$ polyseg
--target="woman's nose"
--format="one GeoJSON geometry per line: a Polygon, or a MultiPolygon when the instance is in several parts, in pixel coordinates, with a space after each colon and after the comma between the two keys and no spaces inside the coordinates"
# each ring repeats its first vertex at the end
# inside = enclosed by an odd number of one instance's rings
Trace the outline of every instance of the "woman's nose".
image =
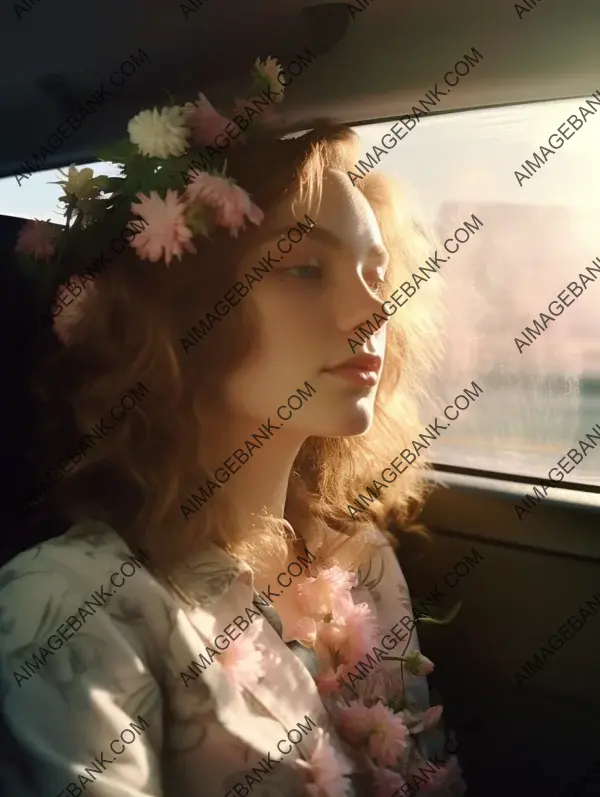
{"type": "MultiPolygon", "coordinates": [[[[387,316],[382,308],[383,297],[377,296],[374,292],[359,274],[355,274],[350,278],[346,277],[345,284],[341,289],[337,299],[338,325],[342,331],[349,333],[369,320],[373,321],[373,314],[376,313],[387,320],[387,316]]],[[[385,324],[379,319],[375,319],[375,326],[379,329],[385,324]]]]}

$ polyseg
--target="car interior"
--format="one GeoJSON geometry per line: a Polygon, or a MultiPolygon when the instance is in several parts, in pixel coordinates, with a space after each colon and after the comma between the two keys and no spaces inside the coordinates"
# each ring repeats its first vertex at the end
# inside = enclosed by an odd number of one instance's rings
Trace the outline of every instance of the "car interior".
{"type": "Polygon", "coordinates": [[[0,9],[3,69],[0,87],[4,124],[0,130],[0,244],[2,292],[2,400],[1,565],[29,546],[65,531],[61,519],[43,508],[24,516],[20,508],[31,490],[32,470],[24,452],[30,421],[28,330],[35,324],[28,286],[12,259],[16,236],[25,219],[23,196],[35,192],[36,171],[56,180],[56,169],[95,162],[94,149],[121,137],[127,121],[141,109],[194,99],[199,89],[224,108],[241,88],[255,59],[271,55],[285,66],[308,49],[315,57],[289,85],[282,111],[286,123],[299,131],[321,116],[352,125],[363,138],[365,155],[398,120],[415,113],[414,108],[462,60],[461,77],[376,166],[403,181],[438,234],[450,234],[474,216],[482,223],[445,267],[448,346],[424,413],[431,421],[460,394],[468,396],[458,418],[431,448],[430,491],[419,519],[431,534],[423,546],[402,535],[398,553],[417,611],[440,618],[459,601],[460,611],[448,625],[419,624],[420,646],[437,665],[429,680],[432,694],[444,704],[445,722],[456,731],[457,751],[471,795],[600,795],[600,617],[595,616],[600,594],[600,452],[594,451],[600,430],[600,364],[600,288],[591,282],[582,296],[534,340],[518,346],[514,340],[600,252],[597,228],[600,122],[592,116],[546,162],[519,179],[514,172],[600,87],[600,6],[596,0],[357,0],[325,3],[314,0],[184,0],[113,0],[91,3],[19,0],[0,9]],[[111,70],[141,48],[149,58],[63,145],[32,161],[49,135],[94,94],[111,70]],[[547,474],[572,451],[588,440],[584,463],[562,471],[560,486],[547,474]],[[32,176],[18,183],[26,159],[32,176]]]}

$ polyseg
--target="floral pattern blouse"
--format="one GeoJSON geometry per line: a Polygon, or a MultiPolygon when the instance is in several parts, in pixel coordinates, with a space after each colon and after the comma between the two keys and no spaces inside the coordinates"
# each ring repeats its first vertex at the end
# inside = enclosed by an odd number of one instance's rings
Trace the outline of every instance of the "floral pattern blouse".
{"type": "MultiPolygon", "coordinates": [[[[381,783],[376,793],[363,785],[360,758],[340,734],[328,705],[329,698],[315,683],[314,653],[295,640],[287,640],[278,611],[278,597],[285,592],[280,583],[258,593],[249,567],[212,545],[186,570],[186,580],[198,603],[191,609],[144,568],[142,552],[132,552],[117,534],[102,522],[90,521],[72,527],[66,534],[23,552],[0,568],[0,793],[16,797],[248,797],[361,797],[375,793],[379,797],[459,797],[467,790],[457,768],[448,780],[421,785],[407,781],[402,789],[381,783]],[[349,774],[342,781],[326,774],[336,768],[349,774]]],[[[388,544],[366,563],[364,579],[351,592],[355,603],[367,603],[376,614],[382,636],[412,612],[406,583],[392,548],[388,544]]],[[[429,707],[426,678],[402,673],[408,692],[423,712],[429,707]]],[[[425,733],[429,748],[441,750],[445,740],[438,729],[425,733]]],[[[398,660],[377,662],[381,672],[398,673],[398,660]]],[[[413,630],[405,654],[418,649],[418,638],[413,630]]],[[[367,678],[352,685],[356,694],[367,688],[367,678]]]]}

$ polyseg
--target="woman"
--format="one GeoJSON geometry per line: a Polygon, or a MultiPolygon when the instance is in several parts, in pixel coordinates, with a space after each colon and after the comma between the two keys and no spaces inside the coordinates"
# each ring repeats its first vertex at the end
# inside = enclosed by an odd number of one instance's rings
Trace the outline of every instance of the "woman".
{"type": "MultiPolygon", "coordinates": [[[[359,138],[347,127],[319,123],[302,136],[284,138],[257,125],[226,151],[227,182],[218,156],[207,171],[190,162],[194,144],[212,157],[211,141],[229,125],[202,96],[196,104],[140,114],[129,123],[129,143],[119,149],[125,177],[119,182],[72,169],[64,184],[70,239],[38,225],[21,236],[18,250],[56,261],[61,289],[53,309],[61,350],[45,359],[40,381],[47,422],[43,439],[52,452],[40,496],[56,502],[73,524],[67,533],[18,555],[0,571],[3,718],[15,754],[1,776],[16,794],[206,797],[225,795],[337,795],[461,794],[461,779],[451,763],[429,761],[441,707],[428,708],[426,675],[433,665],[420,654],[405,580],[387,536],[376,528],[391,501],[403,521],[423,493],[417,469],[407,468],[379,500],[358,511],[354,500],[420,428],[417,407],[421,380],[434,360],[435,330],[433,308],[382,314],[382,302],[428,250],[393,184],[374,173],[353,186],[347,173],[360,155],[359,138]],[[95,276],[81,276],[96,252],[103,225],[124,226],[128,225],[126,252],[99,257],[95,276]],[[376,329],[366,337],[356,329],[373,318],[376,329]],[[400,414],[385,414],[393,396],[400,401],[400,414]]],[[[257,66],[258,83],[276,78],[271,59],[257,66]]]]}

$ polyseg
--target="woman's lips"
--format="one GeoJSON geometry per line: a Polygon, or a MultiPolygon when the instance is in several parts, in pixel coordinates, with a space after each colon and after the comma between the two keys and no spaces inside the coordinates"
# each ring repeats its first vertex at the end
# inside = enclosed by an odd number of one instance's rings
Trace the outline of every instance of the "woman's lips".
{"type": "Polygon", "coordinates": [[[379,379],[379,375],[382,363],[382,358],[372,355],[359,355],[336,366],[326,369],[325,372],[361,386],[375,386],[379,379]]]}
{"type": "Polygon", "coordinates": [[[375,371],[371,371],[349,366],[340,366],[327,370],[324,372],[361,386],[375,386],[379,378],[379,373],[375,371]]]}

